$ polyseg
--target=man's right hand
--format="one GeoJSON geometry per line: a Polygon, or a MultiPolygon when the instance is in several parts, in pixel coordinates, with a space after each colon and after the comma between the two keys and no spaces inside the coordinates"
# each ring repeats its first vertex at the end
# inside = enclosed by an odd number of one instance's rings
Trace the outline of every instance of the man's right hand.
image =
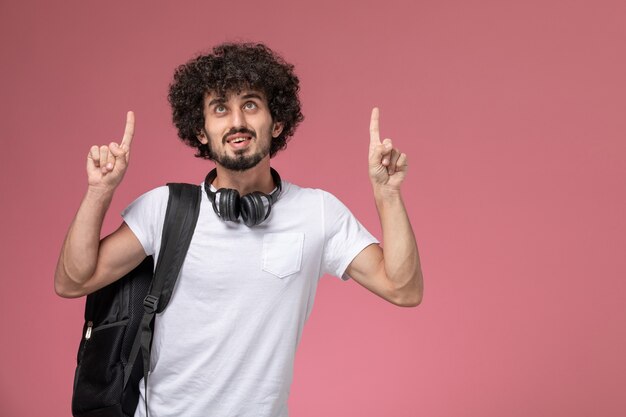
{"type": "Polygon", "coordinates": [[[129,160],[131,143],[133,138],[135,121],[133,111],[128,111],[127,116],[125,129],[121,144],[112,141],[108,146],[92,146],[88,155],[87,164],[88,184],[90,188],[100,189],[102,191],[113,191],[119,184],[123,178],[127,168],[129,160]]]}
{"type": "Polygon", "coordinates": [[[140,263],[146,256],[142,245],[128,226],[124,222],[117,231],[100,240],[102,225],[107,210],[110,204],[116,187],[120,184],[128,165],[131,144],[134,132],[134,113],[128,111],[125,130],[120,145],[113,142],[107,146],[93,146],[90,150],[87,161],[88,182],[89,186],[86,194],[67,233],[59,258],[55,274],[55,291],[62,297],[76,297],[88,294],[122,277],[140,263]]]}

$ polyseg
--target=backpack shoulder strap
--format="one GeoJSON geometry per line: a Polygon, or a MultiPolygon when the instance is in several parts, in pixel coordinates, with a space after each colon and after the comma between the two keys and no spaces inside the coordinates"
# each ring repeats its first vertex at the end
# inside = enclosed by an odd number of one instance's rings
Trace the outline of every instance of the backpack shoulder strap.
{"type": "Polygon", "coordinates": [[[151,289],[148,293],[157,298],[156,312],[161,313],[167,306],[194,233],[199,213],[200,206],[201,188],[197,185],[181,183],[168,183],[170,194],[163,231],[161,246],[151,289]]]}
{"type": "Polygon", "coordinates": [[[168,183],[170,193],[159,255],[151,288],[144,301],[145,312],[139,329],[143,363],[144,383],[144,395],[146,416],[148,416],[148,390],[147,383],[150,367],[151,347],[153,332],[153,322],[155,314],[164,310],[168,303],[192,238],[198,218],[200,203],[201,187],[189,184],[168,183]]]}
{"type": "Polygon", "coordinates": [[[145,311],[134,341],[125,370],[124,389],[128,382],[138,353],[141,348],[143,358],[144,378],[146,385],[146,402],[147,400],[147,374],[149,370],[154,315],[164,310],[168,303],[192,238],[199,213],[201,197],[201,189],[198,185],[179,183],[168,183],[169,195],[162,235],[161,245],[153,279],[151,286],[143,302],[145,311]]]}

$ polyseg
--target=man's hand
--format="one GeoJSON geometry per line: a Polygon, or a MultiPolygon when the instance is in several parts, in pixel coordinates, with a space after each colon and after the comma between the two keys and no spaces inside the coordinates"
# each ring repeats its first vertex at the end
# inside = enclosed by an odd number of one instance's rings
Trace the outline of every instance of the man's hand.
{"type": "Polygon", "coordinates": [[[120,183],[128,166],[130,147],[134,132],[134,113],[129,111],[127,115],[125,131],[120,144],[112,142],[107,146],[93,146],[90,150],[87,160],[88,188],[74,219],[70,226],[61,250],[55,274],[55,291],[62,297],[76,297],[88,294],[120,278],[140,263],[146,256],[141,244],[129,227],[123,222],[118,230],[100,241],[103,220],[112,200],[115,189],[120,183]]]}
{"type": "Polygon", "coordinates": [[[113,191],[119,184],[123,178],[128,165],[130,153],[130,147],[133,138],[135,121],[133,111],[128,111],[127,116],[125,129],[121,143],[112,142],[107,146],[92,146],[88,155],[87,164],[88,184],[90,188],[99,189],[103,191],[113,191]]]}
{"type": "Polygon", "coordinates": [[[416,306],[421,302],[423,291],[423,281],[415,237],[400,192],[400,187],[406,175],[407,169],[407,157],[397,149],[393,149],[390,138],[380,142],[379,129],[379,109],[374,107],[371,114],[369,160],[369,175],[373,188],[375,201],[381,223],[384,244],[382,248],[378,245],[370,245],[361,251],[352,261],[346,270],[347,274],[364,287],[394,304],[401,306],[416,306]]]}
{"type": "Polygon", "coordinates": [[[401,184],[405,178],[408,167],[406,154],[402,153],[397,149],[393,148],[391,139],[384,139],[381,143],[379,132],[379,108],[373,108],[371,116],[370,128],[369,167],[369,174],[373,187],[381,187],[393,191],[399,191],[401,184]]]}

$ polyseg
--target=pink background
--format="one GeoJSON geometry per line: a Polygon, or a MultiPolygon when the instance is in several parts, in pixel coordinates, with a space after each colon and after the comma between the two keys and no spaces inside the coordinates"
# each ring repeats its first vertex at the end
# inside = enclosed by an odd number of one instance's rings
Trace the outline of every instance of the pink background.
{"type": "Polygon", "coordinates": [[[64,234],[85,189],[84,163],[89,147],[120,138],[127,109],[136,111],[137,125],[131,168],[112,205],[103,232],[110,233],[120,222],[119,211],[140,193],[169,181],[199,182],[210,167],[176,139],[165,95],[175,66],[224,39],[264,41],[295,64],[301,80],[305,120],[287,149],[273,161],[284,177],[296,183],[327,189],[340,197],[376,236],[380,231],[366,172],[369,110],[380,105],[382,133],[409,155],[410,171],[404,187],[405,200],[418,239],[425,277],[425,301],[415,310],[390,305],[353,282],[324,277],[298,352],[289,408],[292,416],[481,416],[626,416],[626,220],[625,216],[626,148],[626,3],[622,1],[330,1],[190,2],[64,0],[59,2],[5,1],[0,5],[2,174],[2,289],[0,293],[0,416],[68,416],[76,351],[79,342],[84,300],[64,300],[53,294],[53,270],[64,234]]]}

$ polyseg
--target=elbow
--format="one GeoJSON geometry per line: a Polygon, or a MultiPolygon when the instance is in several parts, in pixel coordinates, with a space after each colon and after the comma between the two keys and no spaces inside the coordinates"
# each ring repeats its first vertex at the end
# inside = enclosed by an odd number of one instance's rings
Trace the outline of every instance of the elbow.
{"type": "Polygon", "coordinates": [[[62,298],[68,298],[68,299],[72,298],[76,298],[69,292],[65,291],[65,290],[60,288],[55,285],[55,291],[56,295],[62,298]]]}
{"type": "Polygon", "coordinates": [[[423,296],[422,292],[415,292],[408,294],[396,297],[396,299],[392,302],[396,305],[400,307],[416,307],[420,305],[422,301],[423,296]]]}
{"type": "Polygon", "coordinates": [[[85,295],[85,293],[77,290],[66,285],[62,285],[57,279],[55,279],[54,288],[55,292],[59,297],[66,298],[77,298],[85,295]]]}
{"type": "Polygon", "coordinates": [[[416,307],[420,305],[423,299],[423,281],[421,273],[418,273],[410,282],[409,284],[397,289],[395,295],[391,301],[394,304],[401,307],[416,307]]]}
{"type": "Polygon", "coordinates": [[[68,299],[69,299],[79,298],[87,294],[80,292],[74,292],[61,289],[60,289],[55,286],[55,293],[60,297],[68,299]]]}
{"type": "Polygon", "coordinates": [[[82,286],[79,285],[74,281],[71,278],[62,268],[58,267],[55,273],[54,280],[54,290],[57,295],[63,298],[77,298],[86,295],[87,293],[82,286]]]}

